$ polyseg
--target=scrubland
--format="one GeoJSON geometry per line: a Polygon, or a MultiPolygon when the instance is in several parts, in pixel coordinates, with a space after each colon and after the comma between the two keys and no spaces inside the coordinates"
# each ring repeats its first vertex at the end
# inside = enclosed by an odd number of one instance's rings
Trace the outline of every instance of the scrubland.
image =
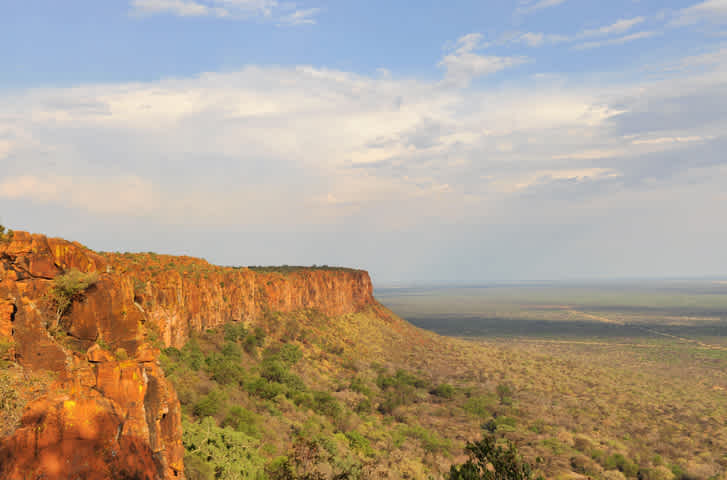
{"type": "Polygon", "coordinates": [[[312,310],[286,314],[271,312],[258,325],[233,324],[197,335],[181,349],[166,349],[161,364],[176,387],[185,412],[185,443],[189,478],[446,478],[451,465],[463,462],[465,442],[480,438],[483,431],[493,432],[500,442],[512,441],[536,472],[548,478],[632,478],[662,480],[725,478],[727,458],[727,347],[720,333],[725,318],[720,309],[726,303],[719,290],[699,304],[700,293],[687,292],[693,302],[665,292],[638,293],[610,292],[511,292],[484,300],[471,293],[461,296],[384,293],[379,298],[416,323],[459,338],[443,337],[412,326],[378,306],[357,314],[328,318],[312,310]]]}

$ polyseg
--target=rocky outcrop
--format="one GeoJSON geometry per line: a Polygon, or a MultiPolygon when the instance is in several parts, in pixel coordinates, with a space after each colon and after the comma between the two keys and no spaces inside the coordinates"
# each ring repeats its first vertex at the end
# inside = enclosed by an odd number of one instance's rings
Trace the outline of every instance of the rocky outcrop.
{"type": "Polygon", "coordinates": [[[0,340],[12,345],[6,355],[28,369],[55,371],[57,380],[50,393],[28,404],[18,430],[0,443],[0,479],[112,478],[166,479],[183,478],[183,448],[181,442],[181,413],[176,394],[158,365],[159,346],[182,346],[192,333],[236,320],[272,329],[275,316],[271,312],[313,309],[332,317],[376,305],[367,272],[347,269],[284,269],[278,272],[214,266],[200,259],[149,254],[102,254],[91,251],[80,244],[17,231],[10,242],[0,242],[0,340]],[[50,293],[54,278],[72,269],[99,274],[98,281],[73,302],[56,329],[50,293]]]}

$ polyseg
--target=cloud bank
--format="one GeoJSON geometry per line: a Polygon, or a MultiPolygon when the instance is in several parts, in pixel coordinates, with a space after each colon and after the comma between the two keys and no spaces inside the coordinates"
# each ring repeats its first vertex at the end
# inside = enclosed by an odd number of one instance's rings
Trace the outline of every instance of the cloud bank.
{"type": "MultiPolygon", "coordinates": [[[[286,67],[248,66],[237,71],[142,83],[90,84],[67,88],[42,88],[5,93],[0,100],[0,201],[22,227],[22,212],[46,212],[49,221],[132,223],[209,232],[233,230],[251,232],[235,240],[254,242],[254,232],[279,232],[290,243],[251,245],[273,258],[273,249],[289,249],[302,259],[326,257],[371,268],[386,278],[425,278],[435,270],[449,279],[515,275],[554,276],[563,261],[574,274],[593,275],[623,272],[630,264],[662,274],[720,264],[699,255],[699,250],[718,252],[717,244],[727,239],[725,188],[727,181],[727,69],[724,49],[684,58],[658,78],[608,82],[534,77],[507,84],[470,85],[470,79],[520,65],[525,59],[481,56],[482,36],[475,34],[462,37],[442,57],[443,78],[429,80],[389,75],[368,75],[308,66],[286,67]],[[382,262],[374,238],[399,252],[398,268],[382,262]],[[683,244],[702,246],[678,259],[671,255],[683,244]],[[461,257],[436,258],[444,250],[463,253],[461,257]],[[328,234],[327,239],[306,232],[312,230],[328,234]]],[[[222,248],[211,259],[223,263],[245,263],[231,250],[222,248]]]]}

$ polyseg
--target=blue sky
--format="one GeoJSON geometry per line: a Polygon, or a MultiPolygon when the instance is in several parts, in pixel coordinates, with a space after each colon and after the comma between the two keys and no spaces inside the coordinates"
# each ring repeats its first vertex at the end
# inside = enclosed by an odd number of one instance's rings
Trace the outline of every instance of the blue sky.
{"type": "Polygon", "coordinates": [[[727,133],[727,0],[681,1],[624,0],[608,2],[580,0],[463,1],[390,2],[237,0],[7,1],[0,6],[0,219],[9,226],[75,239],[98,249],[189,253],[223,264],[340,264],[367,268],[379,284],[402,282],[475,282],[492,280],[723,275],[727,259],[727,133]]]}

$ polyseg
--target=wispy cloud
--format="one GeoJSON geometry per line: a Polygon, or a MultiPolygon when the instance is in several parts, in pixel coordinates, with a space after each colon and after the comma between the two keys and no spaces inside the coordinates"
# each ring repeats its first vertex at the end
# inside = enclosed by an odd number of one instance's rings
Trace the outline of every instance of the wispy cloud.
{"type": "Polygon", "coordinates": [[[628,19],[621,19],[612,24],[600,27],[601,28],[585,30],[576,36],[576,38],[584,38],[604,35],[621,34],[644,22],[644,17],[635,17],[628,19]]]}
{"type": "Polygon", "coordinates": [[[574,47],[577,50],[581,50],[597,48],[606,46],[619,45],[625,44],[633,41],[652,37],[658,34],[658,32],[652,31],[643,31],[619,37],[598,41],[592,41],[579,44],[574,47]]]}
{"type": "Polygon", "coordinates": [[[132,13],[139,15],[169,14],[181,16],[205,16],[210,15],[225,16],[229,14],[224,8],[212,9],[206,5],[189,0],[133,0],[131,4],[132,13]]]}
{"type": "Polygon", "coordinates": [[[320,8],[311,8],[307,9],[297,10],[289,14],[283,16],[279,19],[279,23],[285,25],[294,25],[311,24],[315,24],[316,22],[315,16],[320,12],[320,8]]]}
{"type": "Polygon", "coordinates": [[[674,25],[688,25],[703,22],[707,22],[720,23],[727,22],[727,0],[706,0],[702,2],[678,11],[672,23],[674,25]]]}
{"type": "Polygon", "coordinates": [[[280,4],[275,0],[132,0],[130,4],[130,14],[137,16],[148,16],[165,14],[186,17],[214,17],[241,20],[252,18],[264,18],[274,20],[280,25],[300,25],[316,23],[315,16],[320,12],[320,8],[307,8],[290,10],[296,5],[286,3],[280,4]]]}
{"type": "Polygon", "coordinates": [[[520,65],[529,61],[528,57],[517,56],[513,57],[476,54],[475,51],[486,47],[487,44],[482,43],[483,36],[478,33],[470,33],[459,38],[450,52],[439,61],[439,66],[446,70],[445,81],[451,83],[462,86],[467,86],[472,79],[480,76],[492,74],[502,70],[520,65]]]}
{"type": "Polygon", "coordinates": [[[592,29],[587,29],[571,35],[556,34],[552,34],[533,32],[519,33],[508,37],[507,41],[525,44],[532,47],[539,47],[543,45],[550,45],[576,42],[591,38],[604,37],[621,34],[626,32],[645,21],[644,17],[633,17],[635,18],[621,19],[613,23],[592,29]]]}
{"type": "Polygon", "coordinates": [[[530,14],[548,8],[557,6],[565,2],[567,0],[525,0],[527,1],[521,2],[521,6],[517,8],[516,13],[521,14],[530,14]]]}

